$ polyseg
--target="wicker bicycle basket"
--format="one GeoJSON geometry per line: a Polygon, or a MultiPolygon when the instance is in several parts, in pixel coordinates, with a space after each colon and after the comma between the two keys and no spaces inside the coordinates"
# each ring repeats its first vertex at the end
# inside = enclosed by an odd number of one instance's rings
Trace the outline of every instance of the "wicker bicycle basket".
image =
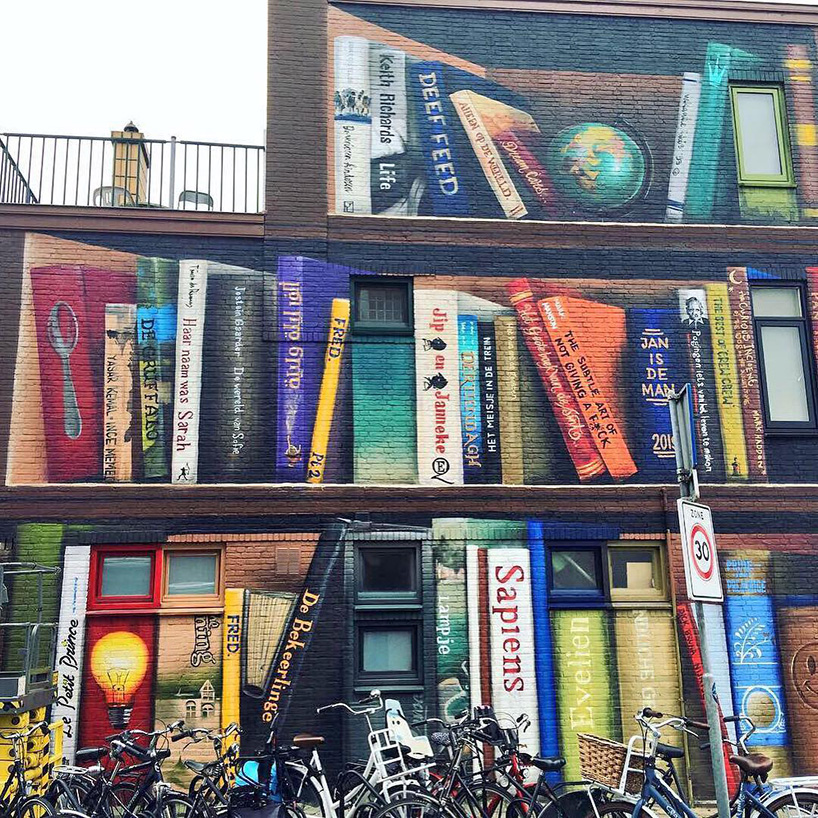
{"type": "MultiPolygon", "coordinates": [[[[625,764],[628,751],[624,744],[590,734],[577,733],[581,776],[615,790],[620,790],[623,769],[625,764]]],[[[636,794],[640,792],[643,781],[643,758],[640,750],[632,750],[629,763],[630,768],[625,783],[625,793],[636,794]]]]}

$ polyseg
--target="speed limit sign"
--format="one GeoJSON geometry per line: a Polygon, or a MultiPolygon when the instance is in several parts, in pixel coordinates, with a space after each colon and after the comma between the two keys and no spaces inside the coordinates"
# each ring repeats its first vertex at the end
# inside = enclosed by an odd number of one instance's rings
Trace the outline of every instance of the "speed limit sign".
{"type": "Polygon", "coordinates": [[[708,506],[681,499],[677,501],[684,559],[685,573],[688,597],[692,600],[715,602],[723,602],[723,596],[711,512],[708,506]]]}

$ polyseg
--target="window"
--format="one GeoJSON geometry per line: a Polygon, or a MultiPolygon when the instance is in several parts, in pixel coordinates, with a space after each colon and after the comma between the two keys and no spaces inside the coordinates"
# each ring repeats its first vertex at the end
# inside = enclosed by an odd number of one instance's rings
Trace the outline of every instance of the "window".
{"type": "Polygon", "coordinates": [[[814,394],[811,372],[807,322],[804,316],[802,293],[800,286],[754,285],[751,291],[753,312],[767,427],[771,429],[786,429],[813,428],[815,424],[814,394]]]}
{"type": "Polygon", "coordinates": [[[88,601],[89,609],[141,609],[155,607],[157,603],[158,589],[156,580],[158,557],[156,549],[147,549],[143,546],[138,549],[131,549],[125,546],[105,546],[92,549],[90,570],[89,597],[88,601]]]}
{"type": "Polygon", "coordinates": [[[363,625],[359,627],[359,679],[376,677],[380,680],[407,678],[414,681],[418,675],[417,660],[418,629],[416,625],[397,626],[363,625]]]}
{"type": "Polygon", "coordinates": [[[418,555],[416,547],[362,547],[358,548],[358,599],[375,598],[383,600],[417,599],[419,591],[418,555]]]}
{"type": "Polygon", "coordinates": [[[420,542],[393,539],[394,535],[374,532],[358,535],[354,544],[354,611],[355,683],[362,686],[404,685],[412,687],[422,684],[421,633],[423,622],[421,563],[422,546],[420,542]]]}
{"type": "Polygon", "coordinates": [[[412,279],[368,276],[352,279],[353,327],[356,332],[365,333],[387,333],[410,334],[413,330],[412,301],[412,279]]]}
{"type": "Polygon", "coordinates": [[[163,603],[167,605],[194,605],[219,604],[221,597],[221,555],[219,551],[181,550],[165,549],[164,557],[163,603]]]}
{"type": "Polygon", "coordinates": [[[790,153],[785,101],[782,87],[775,85],[734,85],[730,86],[734,126],[734,139],[736,152],[739,184],[754,186],[792,186],[794,182],[790,153]]]}
{"type": "Polygon", "coordinates": [[[586,597],[603,597],[603,576],[600,547],[563,546],[550,548],[550,588],[552,593],[559,596],[586,597]]]}
{"type": "Polygon", "coordinates": [[[610,584],[612,600],[663,600],[667,598],[661,547],[632,544],[617,544],[609,544],[608,551],[610,584]]]}

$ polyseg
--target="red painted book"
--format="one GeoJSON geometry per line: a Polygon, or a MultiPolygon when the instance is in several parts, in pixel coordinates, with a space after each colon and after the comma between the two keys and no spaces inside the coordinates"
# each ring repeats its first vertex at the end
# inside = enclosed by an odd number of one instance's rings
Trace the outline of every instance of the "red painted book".
{"type": "Polygon", "coordinates": [[[495,143],[500,151],[512,176],[517,182],[520,189],[524,186],[547,216],[555,217],[559,215],[555,191],[549,175],[533,151],[531,134],[510,128],[494,136],[495,143]]]}
{"type": "Polygon", "coordinates": [[[47,463],[48,482],[82,481],[99,477],[101,458],[101,390],[95,388],[92,372],[93,328],[87,314],[82,268],[74,266],[56,266],[31,269],[31,276],[39,360],[47,463]]]}
{"type": "Polygon", "coordinates": [[[564,372],[557,359],[556,351],[545,327],[528,279],[520,278],[508,282],[506,286],[512,304],[517,311],[518,319],[528,349],[536,365],[570,456],[573,462],[580,481],[586,481],[605,473],[606,465],[593,440],[564,372]]]}
{"type": "Polygon", "coordinates": [[[728,268],[728,291],[740,385],[742,414],[748,454],[748,472],[751,480],[767,481],[764,423],[759,384],[759,370],[755,343],[751,300],[746,268],[728,268]]]}

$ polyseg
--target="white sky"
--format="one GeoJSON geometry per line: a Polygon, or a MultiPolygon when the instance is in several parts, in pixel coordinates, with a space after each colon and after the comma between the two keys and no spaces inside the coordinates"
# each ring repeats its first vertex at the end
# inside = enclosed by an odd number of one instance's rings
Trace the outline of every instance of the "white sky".
{"type": "MultiPolygon", "coordinates": [[[[15,132],[101,136],[133,120],[148,137],[256,144],[262,144],[265,125],[266,47],[266,0],[37,0],[2,0],[3,39],[0,55],[0,132],[15,132]]],[[[818,5],[818,0],[795,0],[808,5],[818,5]]]]}
{"type": "Polygon", "coordinates": [[[0,132],[14,132],[102,136],[133,121],[149,137],[254,144],[262,145],[265,125],[266,51],[266,0],[35,0],[2,0],[3,43],[0,49],[0,132]]]}

